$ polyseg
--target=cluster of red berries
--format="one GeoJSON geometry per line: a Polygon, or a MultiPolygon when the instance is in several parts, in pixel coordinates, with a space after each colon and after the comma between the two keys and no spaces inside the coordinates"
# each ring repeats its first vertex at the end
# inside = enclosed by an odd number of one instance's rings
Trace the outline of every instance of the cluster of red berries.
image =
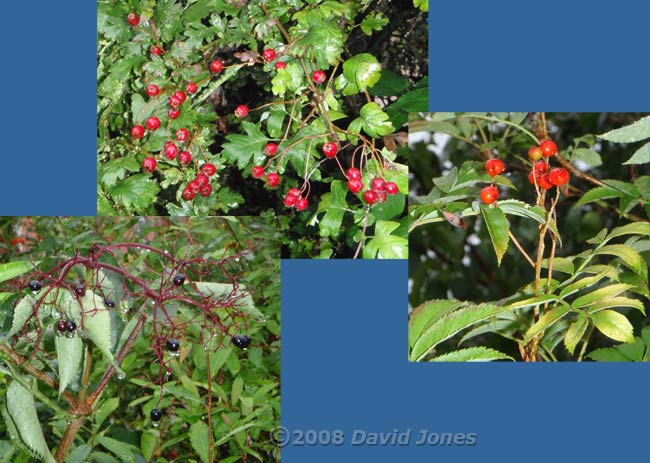
{"type": "Polygon", "coordinates": [[[295,207],[297,211],[303,211],[308,207],[309,203],[307,198],[302,197],[301,191],[297,188],[294,187],[289,189],[284,199],[284,205],[290,208],[295,207]]]}
{"type": "MultiPolygon", "coordinates": [[[[397,184],[393,182],[386,182],[382,177],[375,177],[371,182],[371,187],[363,193],[363,198],[366,203],[370,205],[377,203],[381,203],[385,202],[387,195],[393,195],[397,194],[399,190],[397,184]]],[[[362,175],[360,170],[354,167],[347,170],[348,188],[352,193],[356,194],[362,191],[364,186],[362,180],[362,175]]]]}
{"type": "MultiPolygon", "coordinates": [[[[499,192],[496,186],[493,184],[483,188],[480,193],[481,200],[486,204],[492,204],[497,200],[499,196],[499,192]]],[[[501,160],[497,159],[490,159],[485,163],[486,172],[493,178],[497,175],[501,174],[505,169],[505,165],[501,160]]]]}
{"type": "Polygon", "coordinates": [[[546,159],[541,161],[542,157],[549,158],[557,153],[557,146],[552,140],[545,140],[538,146],[534,146],[529,149],[528,154],[529,158],[534,162],[533,168],[528,177],[530,183],[544,190],[548,190],[554,186],[561,186],[566,184],[569,180],[570,175],[566,169],[561,167],[551,169],[546,159]]]}

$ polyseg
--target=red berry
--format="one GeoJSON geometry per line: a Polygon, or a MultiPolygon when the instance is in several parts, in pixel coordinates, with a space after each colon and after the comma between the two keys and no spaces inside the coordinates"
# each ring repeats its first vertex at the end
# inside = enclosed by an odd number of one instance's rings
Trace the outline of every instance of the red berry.
{"type": "Polygon", "coordinates": [[[158,86],[154,84],[151,84],[146,87],[146,93],[150,96],[156,96],[159,92],[159,88],[158,86]]]}
{"type": "Polygon", "coordinates": [[[213,176],[216,172],[216,167],[211,163],[206,163],[201,166],[201,171],[208,176],[213,176]]]}
{"type": "Polygon", "coordinates": [[[375,191],[376,192],[383,191],[385,186],[385,181],[383,178],[377,177],[372,180],[371,185],[371,189],[375,191]]]}
{"type": "Polygon", "coordinates": [[[186,86],[186,92],[190,94],[192,94],[196,93],[198,89],[197,85],[193,82],[189,82],[186,86]]]}
{"type": "Polygon", "coordinates": [[[272,49],[267,49],[263,51],[263,56],[264,60],[268,62],[273,61],[276,57],[276,52],[272,49]]]}
{"type": "Polygon", "coordinates": [[[182,103],[182,102],[174,93],[169,99],[169,103],[170,107],[175,109],[179,108],[182,103]]]}
{"type": "Polygon", "coordinates": [[[170,119],[174,119],[178,118],[181,112],[181,110],[179,109],[170,108],[168,112],[168,116],[170,119]]]}
{"type": "Polygon", "coordinates": [[[204,184],[206,185],[202,185],[199,192],[203,197],[209,197],[212,192],[212,186],[209,184],[204,184]]]}
{"type": "Polygon", "coordinates": [[[154,116],[152,117],[151,117],[146,121],[146,125],[148,129],[152,130],[156,130],[158,129],[160,125],[160,119],[154,116]]]}
{"type": "Polygon", "coordinates": [[[209,178],[206,174],[202,173],[198,173],[195,180],[200,186],[207,185],[209,182],[209,178]]]}
{"type": "Polygon", "coordinates": [[[547,172],[549,168],[549,165],[544,161],[538,161],[534,163],[533,168],[534,172],[538,174],[539,176],[540,172],[542,174],[547,172]]]}
{"type": "Polygon", "coordinates": [[[185,92],[181,91],[177,91],[172,95],[174,96],[180,100],[181,104],[185,101],[187,97],[185,92]]]}
{"type": "Polygon", "coordinates": [[[389,194],[390,195],[394,195],[398,193],[399,191],[397,184],[393,182],[387,182],[384,187],[385,192],[389,194]]]}
{"type": "Polygon", "coordinates": [[[299,189],[294,187],[295,188],[290,188],[287,192],[287,196],[295,196],[296,198],[300,198],[301,194],[300,190],[299,189]]]}
{"type": "Polygon", "coordinates": [[[554,168],[549,172],[548,177],[550,183],[554,185],[559,186],[566,184],[569,180],[569,172],[564,168],[554,168]]]}
{"type": "Polygon", "coordinates": [[[141,139],[144,135],[144,127],[140,125],[135,125],[131,130],[131,134],[133,138],[137,139],[141,139]]]}
{"type": "Polygon", "coordinates": [[[294,195],[287,194],[284,199],[284,205],[287,207],[291,207],[295,206],[295,205],[299,199],[299,197],[294,195]]]}
{"type": "Polygon", "coordinates": [[[266,183],[270,188],[274,188],[279,184],[280,178],[278,174],[274,172],[267,174],[266,181],[266,183]]]}
{"type": "Polygon", "coordinates": [[[480,197],[483,202],[488,205],[494,203],[498,199],[499,195],[498,189],[494,186],[487,186],[482,189],[480,193],[480,197]]]}
{"type": "Polygon", "coordinates": [[[150,49],[150,54],[157,56],[161,56],[162,52],[162,50],[159,46],[155,45],[153,45],[150,49]]]}
{"type": "Polygon", "coordinates": [[[287,65],[286,62],[280,61],[279,61],[275,63],[275,69],[279,70],[281,69],[285,69],[287,65]]]}
{"type": "Polygon", "coordinates": [[[142,165],[144,170],[149,173],[153,172],[156,168],[157,164],[156,160],[152,157],[149,157],[145,158],[142,165]]]}
{"type": "Polygon", "coordinates": [[[176,144],[169,141],[165,143],[164,148],[164,153],[166,158],[170,160],[174,160],[178,154],[178,148],[176,144]]]}
{"type": "Polygon", "coordinates": [[[191,162],[192,156],[191,158],[191,153],[187,151],[183,151],[179,153],[179,161],[181,165],[187,165],[191,162]]]}
{"type": "Polygon", "coordinates": [[[322,145],[322,150],[323,154],[328,158],[332,158],[335,157],[338,151],[338,146],[336,143],[332,142],[327,142],[322,145]]]}
{"type": "Polygon", "coordinates": [[[267,143],[264,149],[265,154],[268,156],[272,156],[276,153],[278,148],[277,144],[270,142],[271,143],[267,143]]]}
{"type": "Polygon", "coordinates": [[[243,118],[247,116],[249,110],[247,106],[245,105],[241,105],[237,106],[234,112],[235,116],[239,118],[243,118]]]}
{"type": "Polygon", "coordinates": [[[309,204],[307,199],[305,198],[300,198],[296,203],[295,207],[297,211],[301,211],[305,210],[308,206],[309,204]]]}
{"type": "Polygon", "coordinates": [[[555,143],[551,140],[546,140],[541,143],[540,147],[544,156],[546,157],[550,157],[557,153],[557,147],[555,143]]]}
{"type": "Polygon", "coordinates": [[[363,195],[365,202],[371,205],[377,202],[378,198],[377,194],[375,191],[371,190],[366,190],[363,195]]]}
{"type": "Polygon", "coordinates": [[[187,188],[188,188],[195,194],[199,192],[201,185],[195,180],[193,180],[189,182],[187,188]]]}
{"type": "Polygon", "coordinates": [[[189,132],[186,128],[182,128],[178,130],[177,129],[176,136],[177,140],[180,142],[188,141],[187,140],[189,137],[189,132]]]}
{"type": "Polygon", "coordinates": [[[504,171],[505,167],[502,161],[498,159],[491,159],[486,162],[485,168],[486,166],[486,172],[492,177],[500,174],[504,171]]]}
{"type": "Polygon", "coordinates": [[[386,201],[386,199],[387,195],[385,191],[376,191],[377,197],[377,201],[378,203],[382,203],[386,201]]]}
{"type": "Polygon", "coordinates": [[[193,200],[196,195],[192,188],[191,189],[189,185],[183,190],[182,196],[184,200],[189,201],[193,200]]]}
{"type": "Polygon", "coordinates": [[[220,60],[214,60],[210,65],[210,70],[215,73],[220,73],[223,69],[223,62],[220,60]]]}
{"type": "Polygon", "coordinates": [[[324,82],[328,78],[327,77],[324,71],[320,70],[317,70],[312,73],[312,78],[315,83],[319,84],[324,82]]]}
{"type": "Polygon", "coordinates": [[[259,179],[263,177],[265,175],[265,171],[264,167],[260,166],[254,166],[251,170],[251,174],[253,178],[259,179]]]}
{"type": "Polygon", "coordinates": [[[57,330],[61,333],[65,332],[67,329],[67,324],[65,320],[62,319],[58,321],[56,326],[57,330]]]}
{"type": "Polygon", "coordinates": [[[362,190],[363,188],[363,184],[361,180],[359,179],[350,179],[347,184],[349,189],[352,193],[356,194],[362,190]]]}
{"type": "Polygon", "coordinates": [[[138,14],[132,12],[127,15],[127,21],[130,25],[134,27],[138,25],[140,20],[140,18],[138,14]]]}
{"type": "Polygon", "coordinates": [[[543,154],[542,150],[541,148],[537,146],[532,146],[534,147],[529,148],[528,153],[529,158],[534,161],[536,161],[542,158],[543,154]]]}
{"type": "Polygon", "coordinates": [[[361,172],[359,169],[352,167],[347,170],[347,176],[348,180],[360,180],[361,178],[361,172]]]}

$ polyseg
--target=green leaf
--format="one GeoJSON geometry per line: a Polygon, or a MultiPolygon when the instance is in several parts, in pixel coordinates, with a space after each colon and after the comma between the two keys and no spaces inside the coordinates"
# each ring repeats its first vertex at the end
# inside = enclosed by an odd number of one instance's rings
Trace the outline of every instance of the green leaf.
{"type": "Polygon", "coordinates": [[[393,132],[394,128],[392,124],[389,120],[389,115],[382,111],[378,104],[373,102],[365,104],[360,111],[360,117],[363,130],[370,136],[374,138],[378,138],[393,132]]]}
{"type": "Polygon", "coordinates": [[[613,284],[596,290],[583,296],[577,298],[572,302],[572,307],[577,308],[587,307],[596,302],[606,298],[615,297],[633,287],[632,285],[626,284],[613,284]]]}
{"type": "Polygon", "coordinates": [[[0,265],[0,282],[7,281],[32,270],[34,267],[32,263],[25,261],[16,261],[0,265]]]}
{"type": "Polygon", "coordinates": [[[425,329],[429,327],[432,323],[441,318],[450,312],[457,309],[463,305],[463,302],[452,300],[442,300],[436,300],[428,301],[412,310],[409,316],[408,327],[409,346],[412,347],[425,329]]]}
{"type": "Polygon", "coordinates": [[[605,310],[594,313],[592,319],[597,329],[602,333],[612,339],[623,342],[634,342],[633,327],[625,316],[617,312],[610,310],[605,310]]]}
{"type": "Polygon", "coordinates": [[[429,10],[428,5],[428,0],[413,0],[413,3],[415,7],[420,9],[422,11],[426,12],[429,10]]]}
{"type": "Polygon", "coordinates": [[[155,181],[145,174],[136,174],[116,184],[109,192],[114,201],[118,202],[128,211],[140,213],[147,211],[149,207],[153,204],[160,189],[155,181]]]}
{"type": "Polygon", "coordinates": [[[586,356],[594,361],[605,362],[628,362],[631,360],[625,356],[621,351],[615,348],[602,348],[593,351],[586,356]]]}
{"type": "Polygon", "coordinates": [[[650,143],[646,143],[634,153],[632,157],[623,163],[624,165],[639,164],[643,164],[650,163],[650,143]]]}
{"type": "Polygon", "coordinates": [[[503,211],[498,207],[488,207],[482,204],[480,208],[494,248],[499,266],[508,247],[509,239],[509,224],[503,211]]]}
{"type": "Polygon", "coordinates": [[[647,265],[640,254],[630,246],[622,244],[610,244],[594,251],[593,255],[603,255],[601,254],[613,255],[621,259],[622,263],[635,272],[643,276],[647,276],[647,265]]]}
{"type": "Polygon", "coordinates": [[[518,216],[531,219],[543,225],[546,223],[546,212],[539,206],[533,206],[522,201],[509,199],[510,200],[505,200],[499,201],[498,206],[505,214],[518,216]]]}
{"type": "Polygon", "coordinates": [[[598,136],[598,137],[612,142],[621,143],[631,143],[650,138],[650,116],[647,116],[631,124],[618,129],[613,130],[598,136]]]}
{"type": "Polygon", "coordinates": [[[145,460],[150,461],[156,448],[158,444],[159,435],[159,431],[150,429],[142,433],[141,438],[141,449],[145,460]]]}
{"type": "Polygon", "coordinates": [[[330,192],[323,195],[317,209],[317,213],[325,212],[319,223],[320,235],[324,237],[329,237],[336,238],[340,232],[343,219],[345,214],[348,210],[348,206],[346,198],[348,190],[347,186],[342,181],[336,180],[331,183],[330,192]]]}
{"type": "Polygon", "coordinates": [[[528,329],[524,337],[523,343],[526,344],[533,338],[547,329],[555,323],[563,318],[570,311],[570,307],[567,305],[561,305],[550,310],[546,313],[533,325],[528,329]]]}
{"type": "Polygon", "coordinates": [[[634,222],[626,225],[615,228],[606,237],[605,241],[608,241],[612,239],[617,237],[626,235],[635,234],[646,236],[650,236],[650,223],[644,222],[634,222]]]}
{"type": "MultiPolygon", "coordinates": [[[[553,271],[557,271],[571,275],[573,275],[575,270],[573,262],[570,259],[561,257],[555,257],[553,260],[553,271]]],[[[543,259],[541,266],[543,268],[548,268],[549,264],[549,259],[543,259]]]]}
{"type": "Polygon", "coordinates": [[[372,35],[373,31],[379,31],[385,27],[389,22],[388,18],[384,17],[381,12],[375,14],[371,14],[364,18],[360,25],[361,30],[367,35],[372,35]]]}
{"type": "Polygon", "coordinates": [[[589,310],[590,314],[606,308],[615,307],[628,307],[635,308],[639,310],[645,315],[645,308],[643,302],[639,300],[625,297],[611,297],[596,303],[590,306],[589,310]]]}
{"type": "Polygon", "coordinates": [[[99,436],[95,438],[97,443],[101,445],[119,458],[122,463],[135,463],[136,461],[135,454],[139,453],[139,449],[132,445],[115,439],[103,436],[99,436]]]}
{"type": "Polygon", "coordinates": [[[96,294],[88,288],[81,300],[81,305],[84,313],[82,327],[83,331],[88,337],[99,349],[102,353],[115,367],[120,372],[122,371],[115,359],[111,351],[112,343],[112,325],[109,310],[105,307],[103,298],[96,294]]]}
{"type": "MultiPolygon", "coordinates": [[[[382,70],[380,80],[369,90],[370,95],[375,96],[393,96],[400,95],[408,89],[410,81],[400,74],[397,73],[390,70],[382,70]]],[[[425,112],[426,110],[426,101],[425,103],[425,112]]]]}
{"type": "Polygon", "coordinates": [[[588,191],[577,201],[576,206],[579,206],[604,199],[617,198],[623,197],[624,193],[616,189],[609,187],[603,186],[594,188],[588,191]]]}
{"type": "Polygon", "coordinates": [[[363,53],[354,56],[343,63],[343,74],[348,81],[354,82],[360,92],[363,92],[372,87],[379,81],[381,74],[381,65],[378,61],[372,54],[363,53]]]}
{"type": "Polygon", "coordinates": [[[111,397],[106,400],[98,407],[94,413],[93,418],[93,427],[94,433],[97,433],[101,426],[108,416],[119,407],[119,397],[111,397]]]}
{"type": "Polygon", "coordinates": [[[500,360],[515,360],[511,357],[494,349],[483,347],[472,347],[469,348],[458,350],[436,357],[430,360],[432,362],[478,362],[500,360]]]}
{"type": "Polygon", "coordinates": [[[192,424],[189,430],[189,435],[191,444],[203,463],[209,463],[209,430],[207,425],[201,421],[197,421],[196,423],[192,424]]]}
{"type": "Polygon", "coordinates": [[[578,148],[573,151],[572,160],[575,161],[580,161],[586,164],[591,167],[597,167],[602,165],[602,160],[600,154],[592,150],[585,148],[578,148]]]}
{"type": "Polygon", "coordinates": [[[217,301],[221,301],[227,304],[232,304],[232,307],[259,321],[264,320],[264,315],[256,308],[252,297],[243,285],[238,285],[236,291],[232,284],[226,283],[202,282],[194,282],[200,294],[212,296],[217,301]]]}
{"type": "Polygon", "coordinates": [[[580,279],[571,283],[561,290],[559,297],[562,299],[582,289],[587,287],[592,286],[597,283],[605,277],[613,273],[613,268],[607,267],[602,271],[593,276],[580,279]]]}
{"type": "Polygon", "coordinates": [[[335,65],[339,59],[344,49],[344,44],[345,36],[343,32],[339,27],[336,21],[328,21],[321,18],[316,19],[313,15],[310,19],[311,26],[301,38],[294,43],[294,53],[300,54],[304,53],[315,58],[317,68],[325,69],[335,65]]]}
{"type": "Polygon", "coordinates": [[[410,356],[410,361],[420,361],[441,342],[453,336],[459,332],[481,321],[494,316],[503,311],[508,309],[490,304],[481,304],[460,309],[450,313],[430,326],[419,338],[413,347],[410,356]]]}
{"type": "Polygon", "coordinates": [[[7,411],[15,426],[21,440],[30,451],[39,458],[48,463],[57,463],[50,452],[46,442],[42,431],[33,396],[30,391],[26,389],[16,381],[11,381],[6,391],[6,403],[7,411]]]}
{"type": "Polygon", "coordinates": [[[14,310],[12,325],[7,337],[10,337],[22,331],[27,321],[34,313],[35,300],[29,295],[25,295],[17,304],[14,310]]]}
{"type": "Polygon", "coordinates": [[[564,339],[564,343],[567,349],[571,355],[573,355],[575,348],[582,338],[587,328],[589,323],[587,319],[584,316],[579,318],[570,325],[567,331],[564,339]]]}
{"type": "Polygon", "coordinates": [[[376,224],[373,238],[366,243],[363,250],[364,259],[406,259],[408,255],[408,239],[404,237],[390,234],[401,226],[398,222],[378,220],[376,224]]]}
{"type": "Polygon", "coordinates": [[[505,306],[509,310],[518,309],[528,307],[538,306],[545,303],[549,302],[553,302],[557,301],[557,296],[550,294],[541,295],[514,302],[505,306]]]}
{"type": "Polygon", "coordinates": [[[233,134],[226,137],[228,141],[222,145],[223,150],[222,154],[228,159],[236,162],[238,166],[242,169],[247,167],[256,154],[261,155],[264,147],[268,141],[267,137],[262,133],[257,125],[249,122],[243,122],[242,125],[247,135],[233,134]]]}
{"type": "Polygon", "coordinates": [[[112,187],[116,185],[118,181],[123,180],[128,172],[136,172],[140,171],[141,166],[135,155],[130,155],[114,159],[107,162],[100,167],[99,176],[102,183],[107,187],[112,187]]]}
{"type": "Polygon", "coordinates": [[[286,68],[278,70],[272,81],[272,93],[278,96],[284,95],[288,91],[298,94],[302,93],[307,86],[305,79],[304,71],[298,63],[295,62],[287,64],[286,68]]]}
{"type": "Polygon", "coordinates": [[[57,360],[59,376],[59,397],[74,378],[80,366],[83,352],[83,343],[79,335],[72,338],[57,336],[55,338],[55,344],[57,355],[57,360]]]}

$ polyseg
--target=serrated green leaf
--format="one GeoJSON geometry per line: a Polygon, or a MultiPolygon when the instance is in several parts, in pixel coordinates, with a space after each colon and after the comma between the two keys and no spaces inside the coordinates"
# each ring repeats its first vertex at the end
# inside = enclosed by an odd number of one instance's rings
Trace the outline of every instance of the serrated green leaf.
{"type": "Polygon", "coordinates": [[[238,285],[236,291],[232,284],[225,283],[203,282],[194,282],[200,294],[212,296],[217,301],[222,301],[226,303],[232,302],[234,308],[259,321],[264,319],[264,315],[256,308],[251,295],[243,285],[238,285]]]}
{"type": "Polygon", "coordinates": [[[108,161],[100,167],[99,176],[102,183],[107,187],[112,187],[116,185],[118,181],[124,179],[126,176],[127,172],[137,172],[140,170],[141,166],[135,155],[128,155],[108,161]]]}
{"type": "Polygon", "coordinates": [[[635,308],[642,312],[645,316],[645,308],[643,302],[639,300],[625,297],[611,297],[593,304],[589,308],[589,312],[593,313],[606,308],[617,307],[628,307],[635,308]]]}
{"type": "Polygon", "coordinates": [[[564,341],[565,346],[570,354],[573,355],[575,348],[582,338],[589,324],[588,320],[584,317],[580,317],[570,325],[567,331],[565,336],[564,341]]]}
{"type": "Polygon", "coordinates": [[[408,327],[409,346],[412,347],[424,330],[434,322],[441,318],[452,311],[461,307],[464,303],[460,301],[450,300],[444,300],[434,300],[426,302],[412,310],[409,316],[408,327]]]}
{"type": "Polygon", "coordinates": [[[377,138],[393,132],[394,128],[389,119],[389,116],[381,109],[377,103],[371,102],[365,104],[360,111],[361,124],[364,131],[372,137],[377,138]]]}
{"type": "Polygon", "coordinates": [[[148,430],[143,432],[141,436],[141,449],[145,460],[150,461],[156,448],[158,444],[159,435],[159,431],[155,430],[148,430]]]}
{"type": "Polygon", "coordinates": [[[560,320],[570,311],[570,307],[567,305],[560,305],[550,310],[546,313],[533,325],[528,329],[524,337],[523,344],[530,342],[530,340],[550,327],[555,323],[560,320]]]}
{"type": "Polygon", "coordinates": [[[198,455],[201,459],[203,463],[209,463],[209,430],[207,425],[203,421],[198,421],[191,425],[189,431],[190,443],[198,455]]]}
{"type": "Polygon", "coordinates": [[[613,269],[609,268],[591,277],[586,277],[569,284],[561,290],[559,297],[562,299],[584,288],[592,286],[596,284],[610,273],[613,269]]]}
{"type": "Polygon", "coordinates": [[[256,154],[261,155],[264,147],[268,141],[267,137],[262,133],[257,125],[249,122],[243,122],[242,126],[247,135],[237,134],[233,134],[226,137],[228,141],[222,145],[223,150],[222,154],[228,159],[236,162],[238,166],[242,169],[247,167],[256,154]]]}
{"type": "Polygon", "coordinates": [[[136,174],[116,184],[109,192],[113,199],[129,211],[140,213],[146,212],[155,200],[160,189],[155,181],[145,174],[136,174]]]}
{"type": "Polygon", "coordinates": [[[588,354],[587,357],[595,361],[604,362],[626,362],[631,361],[621,352],[615,348],[602,348],[593,351],[588,354]]]}
{"type": "Polygon", "coordinates": [[[55,343],[59,376],[59,397],[72,381],[77,373],[80,365],[83,353],[83,342],[79,336],[75,336],[71,338],[59,336],[56,336],[55,343]]]}
{"type": "Polygon", "coordinates": [[[13,422],[21,440],[30,451],[41,459],[48,463],[57,463],[50,452],[46,442],[41,428],[32,393],[16,381],[11,381],[6,392],[6,403],[7,411],[13,422]]]}
{"type": "Polygon", "coordinates": [[[643,164],[650,163],[650,143],[646,143],[634,153],[632,157],[623,163],[624,165],[643,164]]]}
{"type": "Polygon", "coordinates": [[[583,296],[577,298],[572,302],[572,307],[577,308],[583,308],[603,299],[617,296],[634,286],[627,284],[613,284],[596,290],[583,296]]]}
{"type": "Polygon", "coordinates": [[[127,443],[105,436],[99,436],[95,438],[95,442],[101,445],[119,458],[122,463],[135,463],[136,461],[135,455],[139,453],[139,449],[136,447],[127,443]]]}
{"type": "Polygon", "coordinates": [[[304,71],[298,63],[294,62],[287,64],[286,68],[278,70],[272,81],[272,91],[274,95],[281,96],[285,94],[288,90],[292,93],[299,94],[303,92],[307,86],[305,79],[304,71]]]}
{"type": "Polygon", "coordinates": [[[580,198],[576,204],[578,206],[605,199],[619,198],[625,195],[622,192],[610,187],[603,186],[594,188],[588,191],[580,198]]]}
{"type": "Polygon", "coordinates": [[[647,116],[629,125],[613,130],[601,135],[597,137],[613,142],[620,143],[631,143],[650,138],[650,116],[647,116]]]}
{"type": "Polygon", "coordinates": [[[531,219],[543,225],[546,223],[546,213],[543,208],[537,206],[533,206],[522,201],[509,199],[510,200],[505,200],[499,201],[498,206],[505,214],[518,216],[531,219]]]}
{"type": "Polygon", "coordinates": [[[119,397],[111,397],[101,403],[94,413],[93,418],[93,428],[95,433],[99,430],[101,426],[108,416],[110,416],[112,412],[118,408],[119,404],[119,397]]]}
{"type": "Polygon", "coordinates": [[[365,53],[361,53],[350,58],[343,63],[343,74],[348,81],[354,82],[360,92],[363,92],[372,87],[379,81],[381,74],[381,65],[375,57],[371,54],[365,53]]]}
{"type": "Polygon", "coordinates": [[[31,262],[23,261],[16,261],[0,265],[0,282],[6,281],[14,278],[32,270],[34,266],[31,262]]]}
{"type": "Polygon", "coordinates": [[[591,317],[597,329],[602,333],[612,339],[623,342],[634,342],[633,327],[625,316],[617,312],[610,310],[604,310],[594,313],[591,317]]]}
{"type": "Polygon", "coordinates": [[[385,17],[380,13],[368,15],[361,23],[360,27],[364,34],[368,35],[372,35],[373,31],[379,31],[383,29],[388,23],[388,18],[385,17]]]}
{"type": "Polygon", "coordinates": [[[84,295],[81,299],[81,305],[83,312],[83,320],[82,327],[83,331],[88,337],[99,349],[102,353],[113,365],[120,372],[122,371],[116,361],[111,351],[112,343],[112,325],[109,310],[105,307],[103,298],[95,294],[91,289],[87,289],[84,295]]]}
{"type": "Polygon", "coordinates": [[[499,266],[505,253],[507,250],[509,242],[509,224],[503,211],[497,207],[488,207],[482,204],[480,208],[494,248],[499,266]]]}
{"type": "Polygon", "coordinates": [[[644,222],[634,222],[626,225],[615,228],[607,235],[605,241],[608,241],[614,238],[621,236],[633,234],[641,235],[646,236],[650,236],[650,223],[644,222]]]}
{"type": "Polygon", "coordinates": [[[545,294],[517,301],[507,305],[506,308],[509,310],[518,309],[528,307],[538,306],[545,303],[550,302],[554,302],[558,300],[556,295],[551,294],[545,294]]]}
{"type": "Polygon", "coordinates": [[[376,224],[374,234],[372,239],[368,241],[364,247],[363,252],[364,258],[369,259],[404,259],[408,258],[408,238],[391,234],[391,233],[400,227],[398,222],[378,220],[376,224]]]}
{"type": "Polygon", "coordinates": [[[34,313],[34,306],[36,301],[29,295],[25,295],[16,305],[14,309],[12,324],[11,328],[7,336],[10,337],[22,331],[27,321],[34,313]]]}
{"type": "Polygon", "coordinates": [[[310,20],[311,23],[309,28],[301,38],[294,42],[294,53],[300,54],[304,53],[315,58],[317,68],[325,69],[336,64],[343,52],[345,35],[338,25],[336,21],[329,21],[311,15],[310,20]]]}
{"type": "MultiPolygon", "coordinates": [[[[557,271],[571,275],[573,275],[575,270],[573,262],[570,259],[561,257],[555,257],[553,260],[553,271],[557,271]]],[[[549,259],[543,259],[541,266],[543,268],[548,268],[549,264],[549,259]]]]}
{"type": "Polygon", "coordinates": [[[630,246],[622,244],[610,244],[594,251],[593,255],[613,255],[621,259],[622,263],[635,272],[643,276],[647,276],[647,265],[640,254],[630,246]]]}
{"type": "Polygon", "coordinates": [[[573,151],[572,161],[580,161],[586,164],[591,167],[597,167],[602,165],[602,160],[600,154],[590,149],[584,148],[578,148],[573,151]]]}
{"type": "Polygon", "coordinates": [[[317,213],[326,212],[319,221],[320,236],[335,238],[339,235],[342,223],[345,213],[349,210],[346,198],[348,190],[347,186],[342,181],[336,180],[331,183],[330,192],[323,195],[318,205],[317,213]]]}
{"type": "Polygon", "coordinates": [[[494,349],[483,347],[472,347],[455,351],[435,357],[429,361],[434,362],[479,362],[499,360],[515,360],[511,357],[494,349]]]}

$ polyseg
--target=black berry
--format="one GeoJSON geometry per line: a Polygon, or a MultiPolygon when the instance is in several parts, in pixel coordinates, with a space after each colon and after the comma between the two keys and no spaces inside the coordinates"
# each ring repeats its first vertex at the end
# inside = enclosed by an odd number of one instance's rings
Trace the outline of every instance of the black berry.
{"type": "Polygon", "coordinates": [[[71,320],[68,320],[66,323],[65,321],[66,329],[69,333],[73,333],[76,329],[77,327],[75,322],[71,320]]]}
{"type": "Polygon", "coordinates": [[[171,339],[167,339],[166,344],[167,349],[172,352],[176,352],[179,350],[180,344],[178,340],[169,338],[171,339]]]}
{"type": "Polygon", "coordinates": [[[241,349],[247,348],[250,345],[251,341],[250,337],[247,335],[236,335],[232,337],[232,343],[237,347],[241,349]]]}
{"type": "Polygon", "coordinates": [[[162,417],[162,411],[159,409],[155,408],[151,410],[150,415],[151,420],[155,422],[160,421],[162,417]]]}
{"type": "Polygon", "coordinates": [[[84,296],[86,291],[86,287],[84,284],[80,283],[76,285],[75,284],[74,290],[77,295],[81,297],[83,297],[84,296]]]}
{"type": "Polygon", "coordinates": [[[67,329],[67,325],[66,321],[61,319],[61,320],[58,321],[56,327],[58,331],[62,333],[66,331],[67,329]]]}
{"type": "Polygon", "coordinates": [[[185,276],[180,274],[175,276],[174,275],[173,284],[176,286],[181,286],[184,284],[185,280],[185,276]]]}
{"type": "Polygon", "coordinates": [[[113,308],[115,307],[115,304],[113,300],[107,298],[104,302],[106,307],[113,308]]]}
{"type": "Polygon", "coordinates": [[[29,282],[29,286],[30,290],[35,292],[40,290],[42,287],[41,283],[40,282],[36,280],[33,280],[29,282]]]}

